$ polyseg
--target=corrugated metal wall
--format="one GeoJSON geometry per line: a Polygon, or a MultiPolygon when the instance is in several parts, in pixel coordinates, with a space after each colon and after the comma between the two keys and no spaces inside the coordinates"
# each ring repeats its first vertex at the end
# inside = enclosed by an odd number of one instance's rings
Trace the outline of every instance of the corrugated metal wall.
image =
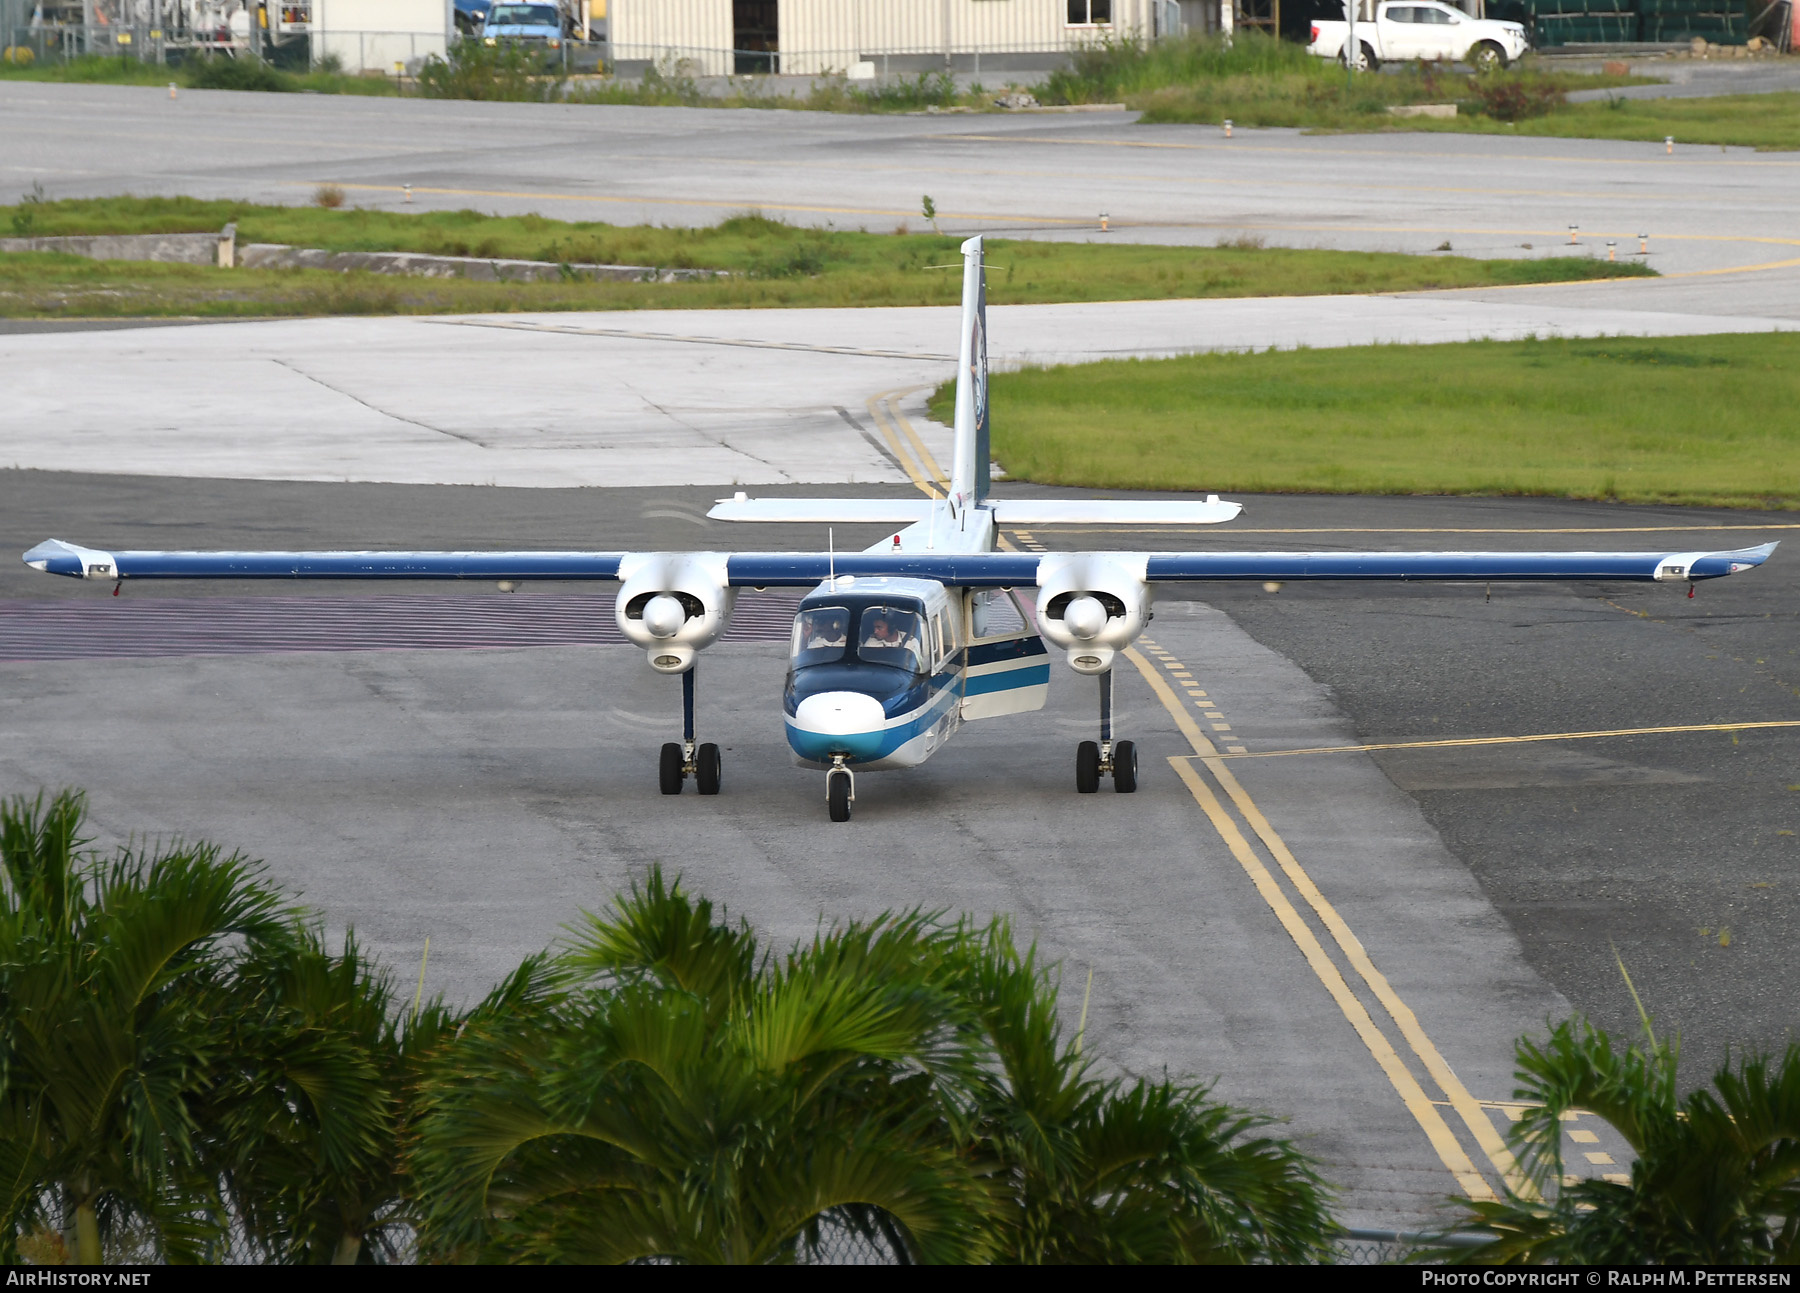
{"type": "MultiPolygon", "coordinates": [[[[1147,0],[1112,0],[1113,20],[1110,29],[1067,25],[1068,0],[779,0],[780,69],[784,74],[811,75],[844,71],[857,59],[893,55],[1052,53],[1111,34],[1147,33],[1149,26],[1147,0]]],[[[729,74],[732,33],[732,0],[611,0],[611,36],[615,59],[659,59],[658,49],[693,60],[693,72],[710,75],[729,74]]]]}
{"type": "Polygon", "coordinates": [[[730,54],[733,33],[731,0],[611,0],[609,7],[609,36],[614,60],[647,60],[655,64],[688,64],[682,69],[694,75],[729,75],[733,71],[730,54]]]}

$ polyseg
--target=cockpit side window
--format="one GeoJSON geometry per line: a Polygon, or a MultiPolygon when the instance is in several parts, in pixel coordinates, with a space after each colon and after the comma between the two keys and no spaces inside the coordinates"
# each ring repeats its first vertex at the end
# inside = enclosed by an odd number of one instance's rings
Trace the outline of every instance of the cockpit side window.
{"type": "Polygon", "coordinates": [[[926,650],[923,621],[916,611],[900,607],[873,605],[864,608],[860,617],[857,654],[862,661],[919,672],[924,668],[923,656],[926,650]]]}
{"type": "Polygon", "coordinates": [[[818,607],[804,610],[796,617],[790,653],[794,667],[805,667],[838,662],[844,658],[848,642],[850,611],[843,607],[818,607]]]}

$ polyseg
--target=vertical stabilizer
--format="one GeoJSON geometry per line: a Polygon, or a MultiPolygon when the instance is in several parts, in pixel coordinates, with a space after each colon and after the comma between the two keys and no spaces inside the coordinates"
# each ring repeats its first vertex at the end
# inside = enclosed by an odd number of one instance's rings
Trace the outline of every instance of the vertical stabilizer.
{"type": "Polygon", "coordinates": [[[960,246],[964,261],[963,309],[955,410],[951,497],[958,512],[988,496],[990,483],[989,472],[990,455],[988,396],[988,365],[986,345],[984,239],[977,235],[960,246]]]}

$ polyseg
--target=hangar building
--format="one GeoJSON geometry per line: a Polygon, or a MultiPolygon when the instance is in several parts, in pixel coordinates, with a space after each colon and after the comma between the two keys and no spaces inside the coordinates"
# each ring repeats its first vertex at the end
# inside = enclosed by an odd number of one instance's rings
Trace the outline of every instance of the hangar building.
{"type": "Polygon", "coordinates": [[[612,58],[626,75],[645,66],[678,66],[693,75],[727,75],[769,72],[789,75],[854,74],[861,63],[865,74],[942,70],[1006,72],[1039,69],[1058,64],[1072,48],[1110,38],[1154,38],[1188,28],[1211,30],[1219,25],[1220,0],[612,0],[608,7],[612,58]]]}

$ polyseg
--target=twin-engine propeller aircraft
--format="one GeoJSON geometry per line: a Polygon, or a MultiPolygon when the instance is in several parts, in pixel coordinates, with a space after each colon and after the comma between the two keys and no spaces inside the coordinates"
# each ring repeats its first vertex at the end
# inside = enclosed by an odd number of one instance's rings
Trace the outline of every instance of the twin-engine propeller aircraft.
{"type": "Polygon", "coordinates": [[[728,521],[892,524],[903,527],[862,553],[578,552],[105,552],[51,539],[23,555],[39,571],[93,580],[225,578],[574,580],[617,581],[616,622],[625,637],[646,650],[653,670],[682,677],[684,739],[662,746],[659,783],[664,794],[678,794],[690,776],[701,794],[719,793],[722,767],[716,744],[695,742],[696,656],[725,632],[740,588],[808,587],[795,620],[783,703],[788,741],[799,765],[824,770],[830,819],[850,820],[857,771],[916,767],[941,748],[963,723],[1040,709],[1047,699],[1050,642],[1077,673],[1099,679],[1099,736],[1076,747],[1076,789],[1091,794],[1105,777],[1123,794],[1137,789],[1138,752],[1111,731],[1111,692],[1114,657],[1144,631],[1159,584],[1219,581],[1375,580],[1496,581],[1608,580],[1690,582],[1733,574],[1764,563],[1777,545],[1722,552],[1326,552],[1018,552],[997,550],[1001,526],[1099,525],[1184,526],[1230,521],[1242,507],[1210,495],[1205,501],[1014,501],[990,496],[983,240],[964,242],[964,293],[951,480],[943,497],[890,500],[727,499],[709,513],[728,521]]]}

